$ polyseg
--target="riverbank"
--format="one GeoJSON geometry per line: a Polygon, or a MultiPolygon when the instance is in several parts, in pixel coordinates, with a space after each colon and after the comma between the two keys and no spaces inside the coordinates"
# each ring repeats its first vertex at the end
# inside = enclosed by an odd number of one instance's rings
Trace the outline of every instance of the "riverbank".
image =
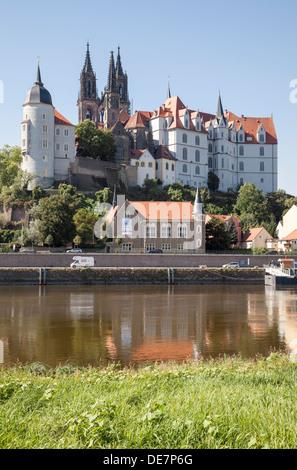
{"type": "Polygon", "coordinates": [[[88,448],[117,449],[296,449],[297,393],[296,383],[297,375],[297,365],[286,355],[271,353],[269,357],[246,360],[237,357],[193,363],[148,365],[137,369],[121,369],[113,365],[106,368],[77,369],[69,365],[48,369],[39,364],[0,369],[0,449],[84,449],[88,448]]]}
{"type": "Polygon", "coordinates": [[[236,284],[263,284],[265,274],[263,268],[246,268],[234,269],[212,268],[197,268],[193,267],[183,268],[178,267],[170,268],[101,268],[1,268],[0,271],[0,285],[25,285],[23,284],[40,285],[76,284],[80,285],[95,284],[103,285],[116,284],[236,284]]]}

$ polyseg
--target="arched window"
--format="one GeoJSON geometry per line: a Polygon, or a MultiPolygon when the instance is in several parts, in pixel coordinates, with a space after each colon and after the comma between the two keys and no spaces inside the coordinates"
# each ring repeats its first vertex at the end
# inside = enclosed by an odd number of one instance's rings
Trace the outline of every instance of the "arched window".
{"type": "Polygon", "coordinates": [[[187,160],[187,148],[183,148],[183,160],[187,160]]]}
{"type": "Polygon", "coordinates": [[[118,141],[116,144],[117,149],[116,154],[116,159],[119,160],[123,159],[123,155],[124,153],[123,145],[122,141],[118,141]]]}
{"type": "Polygon", "coordinates": [[[161,238],[170,238],[171,236],[171,225],[169,224],[163,223],[161,227],[161,238]]]}
{"type": "Polygon", "coordinates": [[[260,148],[260,156],[264,156],[264,148],[262,145],[260,148]]]}
{"type": "Polygon", "coordinates": [[[169,165],[167,161],[166,164],[166,170],[169,170],[169,165]]]}
{"type": "Polygon", "coordinates": [[[262,160],[260,163],[260,171],[264,171],[264,163],[262,160]]]}
{"type": "Polygon", "coordinates": [[[196,175],[200,175],[200,167],[197,165],[195,168],[195,173],[196,175]]]}
{"type": "Polygon", "coordinates": [[[153,223],[146,225],[146,237],[149,238],[155,238],[156,236],[156,227],[154,223],[153,223]]]}
{"type": "Polygon", "coordinates": [[[187,136],[188,135],[184,134],[182,136],[182,141],[183,143],[187,143],[187,136]]]}
{"type": "Polygon", "coordinates": [[[183,173],[187,173],[188,169],[187,170],[187,166],[185,163],[182,168],[183,169],[183,173]]]}
{"type": "Polygon", "coordinates": [[[187,226],[184,222],[183,224],[179,224],[177,228],[177,234],[178,238],[186,238],[187,236],[187,226]]]}
{"type": "Polygon", "coordinates": [[[195,144],[199,146],[200,144],[200,140],[199,136],[196,136],[195,139],[195,144]]]}
{"type": "Polygon", "coordinates": [[[259,137],[259,142],[264,142],[264,134],[260,134],[259,137]]]}
{"type": "Polygon", "coordinates": [[[211,129],[209,132],[209,136],[211,140],[213,137],[213,133],[211,129]]]}
{"type": "Polygon", "coordinates": [[[200,161],[200,152],[201,151],[197,150],[195,152],[195,162],[199,163],[200,161]]]}
{"type": "Polygon", "coordinates": [[[209,144],[208,145],[208,152],[211,153],[212,153],[213,149],[213,147],[211,143],[209,144]]]}
{"type": "Polygon", "coordinates": [[[172,171],[174,171],[174,165],[173,163],[171,167],[172,171]]]}
{"type": "Polygon", "coordinates": [[[209,157],[208,160],[208,168],[211,168],[212,170],[213,166],[213,161],[212,157],[209,157]]]}
{"type": "Polygon", "coordinates": [[[243,134],[240,134],[239,137],[239,141],[242,142],[243,142],[243,134]]]}
{"type": "Polygon", "coordinates": [[[136,141],[136,145],[137,149],[143,149],[144,145],[143,144],[143,135],[142,133],[138,133],[137,136],[136,141]]]}
{"type": "Polygon", "coordinates": [[[239,162],[239,171],[244,171],[244,162],[240,161],[242,162],[239,162]]]}
{"type": "Polygon", "coordinates": [[[239,155],[242,156],[244,155],[244,148],[245,147],[241,146],[239,148],[239,155]]]}

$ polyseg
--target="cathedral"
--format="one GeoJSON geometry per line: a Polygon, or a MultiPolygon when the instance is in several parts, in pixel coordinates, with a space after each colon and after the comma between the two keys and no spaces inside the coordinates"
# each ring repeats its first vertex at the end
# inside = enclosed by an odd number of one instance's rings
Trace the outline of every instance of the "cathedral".
{"type": "Polygon", "coordinates": [[[252,182],[265,193],[277,191],[277,152],[278,144],[272,116],[268,117],[255,117],[239,116],[223,107],[220,92],[217,101],[217,110],[213,113],[207,113],[186,107],[178,96],[171,96],[171,91],[168,83],[167,97],[163,104],[152,110],[137,111],[131,116],[127,74],[123,70],[119,47],[116,59],[111,51],[107,76],[107,84],[99,96],[97,89],[97,80],[91,61],[89,42],[83,67],[80,76],[80,85],[77,103],[78,111],[78,124],[89,118],[97,128],[112,131],[117,149],[113,162],[94,161],[76,156],[75,127],[53,107],[51,95],[42,83],[39,63],[36,81],[27,93],[23,107],[22,140],[23,170],[37,175],[34,184],[41,184],[45,189],[58,181],[66,181],[81,187],[98,187],[106,185],[113,186],[119,179],[128,187],[141,187],[145,179],[157,178],[162,186],[178,182],[196,189],[207,185],[209,171],[213,171],[219,178],[219,189],[223,191],[236,191],[243,183],[252,182]]]}

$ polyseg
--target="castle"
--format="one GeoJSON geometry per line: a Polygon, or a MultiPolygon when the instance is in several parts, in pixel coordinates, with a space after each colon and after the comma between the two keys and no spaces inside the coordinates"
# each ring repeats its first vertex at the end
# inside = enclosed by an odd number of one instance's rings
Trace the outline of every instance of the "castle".
{"type": "MultiPolygon", "coordinates": [[[[80,77],[80,89],[77,103],[78,109],[78,123],[88,118],[99,128],[111,130],[114,136],[117,150],[113,162],[91,162],[89,173],[100,172],[107,175],[117,171],[117,178],[126,178],[125,182],[127,186],[141,186],[145,178],[158,178],[163,186],[177,182],[197,188],[207,185],[208,171],[213,171],[219,178],[221,191],[237,190],[240,185],[246,182],[252,182],[265,193],[277,191],[277,138],[272,117],[254,117],[238,116],[231,112],[223,109],[221,97],[219,93],[216,113],[211,114],[190,109],[184,105],[178,96],[172,97],[169,83],[166,101],[153,111],[137,111],[131,116],[127,74],[123,72],[121,57],[119,47],[116,62],[111,51],[108,72],[107,85],[99,97],[97,90],[97,78],[92,66],[89,44],[87,44],[85,61],[80,77]]],[[[54,109],[50,94],[43,85],[38,64],[37,79],[33,86],[27,93],[23,107],[24,117],[22,124],[22,170],[38,175],[34,184],[39,183],[45,188],[51,186],[54,181],[79,182],[81,174],[89,172],[85,169],[86,164],[76,156],[75,135],[75,126],[54,109]]]]}

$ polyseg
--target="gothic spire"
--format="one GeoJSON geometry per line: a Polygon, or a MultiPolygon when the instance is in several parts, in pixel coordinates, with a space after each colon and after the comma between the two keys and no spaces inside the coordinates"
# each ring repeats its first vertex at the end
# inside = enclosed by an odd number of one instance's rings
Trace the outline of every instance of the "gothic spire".
{"type": "Polygon", "coordinates": [[[216,116],[217,118],[224,117],[224,115],[222,103],[220,94],[220,90],[219,92],[218,100],[217,111],[216,116]]]}
{"type": "Polygon", "coordinates": [[[168,80],[168,88],[167,99],[170,98],[171,98],[170,84],[170,80],[168,80]]]}
{"type": "Polygon", "coordinates": [[[91,62],[89,47],[89,42],[87,42],[87,48],[85,62],[83,70],[86,73],[90,73],[94,74],[91,62]]]}
{"type": "Polygon", "coordinates": [[[111,91],[115,89],[116,83],[115,68],[113,52],[112,50],[111,53],[109,64],[108,80],[107,89],[111,91]]]}
{"type": "Polygon", "coordinates": [[[38,60],[37,75],[35,85],[43,86],[42,79],[41,81],[41,76],[39,64],[39,62],[38,60]]]}
{"type": "Polygon", "coordinates": [[[124,75],[121,62],[120,51],[120,47],[118,47],[118,51],[116,67],[116,76],[117,78],[122,75],[124,75]]]}

